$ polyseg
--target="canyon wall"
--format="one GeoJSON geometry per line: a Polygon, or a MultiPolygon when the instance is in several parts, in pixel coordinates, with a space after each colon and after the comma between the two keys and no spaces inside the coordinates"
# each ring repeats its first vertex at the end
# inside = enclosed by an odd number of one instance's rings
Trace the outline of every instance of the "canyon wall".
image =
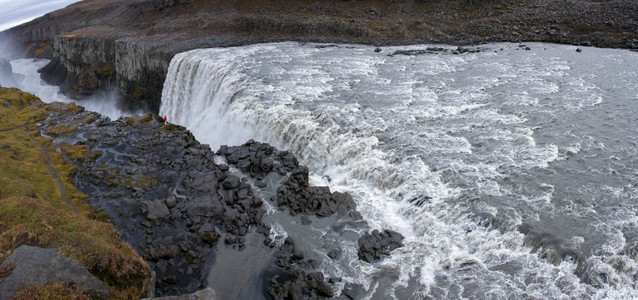
{"type": "Polygon", "coordinates": [[[255,43],[294,40],[302,42],[334,42],[385,45],[431,43],[460,44],[474,44],[503,41],[520,42],[537,41],[603,47],[638,49],[638,2],[623,0],[606,1],[548,0],[453,1],[433,0],[311,1],[301,0],[282,2],[271,0],[250,1],[246,0],[174,0],[156,1],[146,0],[126,1],[86,0],[1,33],[0,40],[13,46],[11,50],[3,48],[4,56],[44,57],[52,59],[51,65],[43,70],[44,80],[61,85],[66,94],[79,99],[98,92],[113,89],[119,91],[128,109],[142,108],[157,112],[159,108],[162,86],[170,59],[177,53],[197,48],[234,46],[255,43]]]}

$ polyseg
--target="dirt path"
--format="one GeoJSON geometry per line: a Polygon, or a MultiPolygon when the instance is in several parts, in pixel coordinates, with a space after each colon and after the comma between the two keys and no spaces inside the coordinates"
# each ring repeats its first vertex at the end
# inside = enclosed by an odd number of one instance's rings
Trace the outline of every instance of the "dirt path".
{"type": "Polygon", "coordinates": [[[11,128],[1,129],[0,128],[0,132],[5,132],[15,130],[23,127],[24,125],[25,124],[17,126],[11,128]]]}
{"type": "Polygon", "coordinates": [[[59,174],[52,164],[52,159],[50,154],[48,150],[41,145],[30,132],[28,127],[33,117],[32,115],[24,124],[10,128],[0,129],[0,132],[6,132],[14,130],[22,129],[26,132],[30,139],[40,150],[47,158],[46,167],[49,172],[54,179],[60,191],[61,196],[63,199],[75,214],[79,214],[76,208],[72,204],[66,195],[66,191],[62,182],[60,178],[59,174]]]}
{"type": "Polygon", "coordinates": [[[45,155],[47,159],[46,166],[49,172],[54,178],[59,189],[62,197],[67,204],[75,214],[79,214],[76,208],[72,204],[69,200],[66,195],[66,191],[61,180],[59,175],[56,169],[52,165],[51,161],[52,161],[49,151],[40,144],[30,132],[28,127],[30,120],[23,124],[24,129],[33,143],[38,146],[41,152],[45,155]]]}

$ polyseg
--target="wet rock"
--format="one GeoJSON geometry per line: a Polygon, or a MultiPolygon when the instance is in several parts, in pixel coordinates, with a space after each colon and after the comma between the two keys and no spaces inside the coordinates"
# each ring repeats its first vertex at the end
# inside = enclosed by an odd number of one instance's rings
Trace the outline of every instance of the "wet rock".
{"type": "Polygon", "coordinates": [[[342,250],[340,249],[332,249],[334,250],[330,250],[327,255],[332,259],[335,260],[340,258],[342,253],[342,250]]]}
{"type": "Polygon", "coordinates": [[[307,217],[309,216],[303,215],[301,217],[301,223],[304,225],[308,225],[312,223],[312,221],[307,217]]]}
{"type": "Polygon", "coordinates": [[[341,294],[340,299],[358,299],[357,296],[361,294],[364,290],[362,286],[356,284],[350,283],[346,283],[343,289],[341,294]]]}
{"type": "Polygon", "coordinates": [[[170,215],[170,212],[168,208],[164,203],[162,200],[156,200],[147,203],[147,211],[148,209],[147,218],[150,220],[161,220],[165,218],[169,215],[170,215]]]}
{"type": "MultiPolygon", "coordinates": [[[[219,199],[218,190],[221,186],[220,178],[226,178],[224,170],[213,163],[213,154],[208,147],[198,144],[190,133],[177,126],[166,129],[163,122],[153,118],[138,117],[113,121],[97,116],[91,124],[79,124],[78,129],[86,138],[85,144],[88,149],[102,153],[96,160],[79,159],[73,162],[77,164],[77,186],[89,196],[89,203],[108,213],[113,223],[122,234],[122,238],[136,247],[159,277],[156,288],[157,295],[183,294],[193,292],[202,286],[211,264],[205,261],[219,239],[220,234],[215,228],[228,228],[237,234],[244,232],[231,222],[225,225],[222,219],[225,209],[219,199]],[[178,236],[181,240],[173,240],[172,236],[178,236]]],[[[42,127],[55,126],[61,122],[72,123],[85,117],[86,112],[77,114],[63,110],[42,123],[42,127]]],[[[242,219],[244,229],[259,223],[261,214],[252,212],[252,219],[242,219]]]]}
{"type": "Polygon", "coordinates": [[[174,296],[157,297],[149,298],[144,298],[141,300],[215,300],[217,299],[215,291],[211,288],[207,288],[202,290],[197,291],[191,294],[187,294],[174,296]]]}
{"type": "Polygon", "coordinates": [[[172,194],[168,196],[166,200],[166,206],[170,209],[175,207],[177,203],[177,197],[176,199],[175,195],[172,194]]]}
{"type": "Polygon", "coordinates": [[[384,230],[382,233],[375,229],[370,233],[364,234],[358,241],[359,248],[358,253],[359,259],[371,263],[380,261],[385,257],[389,255],[392,250],[403,246],[402,242],[404,238],[400,233],[390,230],[384,230]]]}
{"type": "Polygon", "coordinates": [[[274,299],[315,299],[330,298],[334,296],[334,294],[330,286],[325,280],[323,274],[319,272],[315,272],[307,274],[304,271],[296,270],[285,276],[276,275],[270,280],[267,292],[274,299]]]}
{"type": "Polygon", "coordinates": [[[560,264],[561,262],[569,257],[571,260],[581,262],[584,256],[581,248],[575,245],[570,245],[565,243],[553,233],[541,231],[531,224],[525,222],[519,226],[518,230],[525,235],[523,242],[525,245],[531,247],[533,252],[537,252],[541,258],[547,259],[547,260],[556,265],[560,264]]]}
{"type": "Polygon", "coordinates": [[[304,260],[304,254],[295,247],[295,241],[289,236],[275,254],[275,263],[278,268],[274,276],[271,277],[267,291],[270,296],[274,299],[315,299],[329,297],[333,297],[333,292],[329,283],[325,280],[324,275],[320,272],[309,270],[317,267],[317,263],[313,260],[304,260]]]}
{"type": "MultiPolygon", "coordinates": [[[[279,151],[267,144],[251,140],[242,145],[234,147],[222,146],[217,154],[226,157],[228,163],[234,165],[243,172],[249,173],[251,177],[259,181],[266,177],[269,173],[275,171],[283,175],[288,174],[288,180],[277,189],[276,204],[280,207],[288,207],[291,214],[315,215],[321,217],[326,217],[336,213],[340,216],[355,208],[355,204],[350,195],[346,193],[331,193],[328,187],[311,187],[308,181],[309,177],[309,171],[307,167],[299,165],[297,159],[287,151],[279,151]]],[[[233,195],[221,193],[230,205],[235,203],[233,195]]],[[[238,179],[231,177],[224,180],[233,180],[233,187],[239,183],[238,179]]],[[[302,218],[303,224],[309,224],[309,218],[302,218]]],[[[267,187],[265,183],[261,182],[261,187],[267,187]]],[[[244,197],[243,193],[238,195],[240,199],[244,197]]],[[[230,183],[225,185],[230,187],[230,183]]]]}
{"type": "Polygon", "coordinates": [[[293,215],[299,213],[310,215],[315,215],[321,217],[326,217],[338,212],[340,216],[343,215],[356,206],[350,195],[346,193],[331,193],[328,187],[309,187],[307,181],[307,169],[296,169],[291,176],[288,182],[280,187],[277,192],[277,196],[276,200],[279,207],[288,207],[293,215]]]}
{"type": "Polygon", "coordinates": [[[208,244],[213,245],[216,243],[219,238],[219,234],[216,231],[212,223],[205,223],[199,230],[199,236],[201,240],[208,244]]]}
{"type": "Polygon", "coordinates": [[[238,188],[240,184],[240,180],[239,177],[232,175],[228,175],[222,183],[222,187],[225,189],[230,190],[238,188]]]}
{"type": "MultiPolygon", "coordinates": [[[[197,143],[189,132],[178,126],[167,128],[163,122],[155,118],[124,118],[111,122],[96,115],[95,122],[80,126],[78,130],[86,139],[83,143],[89,150],[101,153],[96,159],[77,159],[77,186],[90,197],[88,202],[107,213],[125,241],[136,247],[156,274],[155,293],[159,296],[184,294],[194,292],[206,284],[207,276],[215,258],[214,252],[220,241],[238,251],[255,245],[246,245],[246,236],[255,231],[264,236],[264,247],[278,247],[267,238],[272,230],[261,219],[266,213],[263,200],[256,196],[251,184],[261,182],[264,189],[274,195],[273,199],[294,214],[299,213],[303,224],[310,224],[309,215],[321,217],[335,216],[356,217],[355,204],[349,193],[332,193],[328,187],[310,187],[308,169],[299,165],[297,159],[290,152],[278,150],[268,144],[251,141],[236,147],[221,147],[217,153],[225,157],[229,165],[217,165],[210,149],[197,143]]],[[[296,248],[293,238],[289,238],[276,250],[272,265],[273,276],[278,276],[271,287],[271,294],[281,295],[283,291],[293,290],[293,295],[304,298],[321,298],[332,294],[330,283],[317,270],[321,262],[296,248]]],[[[62,123],[72,123],[85,117],[86,112],[75,114],[62,110],[41,123],[42,128],[62,123]]],[[[341,252],[330,252],[334,260],[341,252]]]]}
{"type": "Polygon", "coordinates": [[[63,282],[70,285],[94,299],[109,299],[109,289],[107,285],[95,277],[76,261],[61,255],[57,249],[47,249],[23,245],[17,248],[0,266],[0,270],[8,266],[12,266],[11,272],[2,278],[0,278],[0,300],[9,299],[17,292],[21,289],[32,286],[63,282]]]}
{"type": "Polygon", "coordinates": [[[324,275],[320,272],[314,272],[306,275],[306,279],[312,289],[316,291],[319,296],[328,297],[333,297],[333,292],[329,285],[325,282],[324,275]]]}

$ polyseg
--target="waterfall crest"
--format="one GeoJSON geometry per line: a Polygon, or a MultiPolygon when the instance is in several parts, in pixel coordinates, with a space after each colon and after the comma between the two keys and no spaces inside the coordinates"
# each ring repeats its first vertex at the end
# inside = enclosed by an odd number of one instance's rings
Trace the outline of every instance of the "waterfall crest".
{"type": "Polygon", "coordinates": [[[239,75],[231,69],[231,65],[216,57],[214,51],[195,50],[185,53],[177,54],[170,64],[162,94],[162,103],[160,109],[160,116],[166,116],[170,123],[178,124],[189,128],[200,141],[207,143],[214,149],[222,144],[237,145],[241,144],[254,137],[253,131],[239,121],[230,109],[229,104],[237,94],[241,92],[241,85],[242,81],[239,75]]]}
{"type": "MultiPolygon", "coordinates": [[[[530,51],[520,51],[517,45],[503,44],[485,45],[484,51],[454,56],[452,50],[433,53],[425,46],[388,47],[379,52],[372,47],[361,46],[278,43],[231,48],[196,50],[177,55],[170,64],[160,112],[171,122],[186,126],[201,141],[216,149],[219,144],[240,144],[251,138],[291,151],[310,169],[312,184],[330,185],[331,190],[351,192],[359,211],[372,228],[390,228],[406,236],[405,247],[396,250],[380,267],[353,262],[337,276],[375,290],[368,295],[399,295],[406,286],[418,296],[440,298],[594,298],[621,298],[636,294],[635,278],[638,274],[635,253],[636,196],[635,171],[630,166],[638,164],[634,148],[638,140],[635,86],[638,82],[636,54],[594,47],[578,54],[569,46],[530,43],[530,51]],[[611,261],[621,261],[629,267],[620,270],[611,261]],[[624,138],[612,138],[620,127],[624,138]]],[[[344,252],[356,253],[355,245],[343,245],[344,252]]]]}

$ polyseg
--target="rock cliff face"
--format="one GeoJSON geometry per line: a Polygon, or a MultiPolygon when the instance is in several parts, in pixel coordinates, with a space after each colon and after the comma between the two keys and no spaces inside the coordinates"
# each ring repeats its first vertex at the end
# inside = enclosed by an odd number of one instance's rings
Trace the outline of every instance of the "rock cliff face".
{"type": "Polygon", "coordinates": [[[128,1],[86,0],[0,34],[0,40],[10,41],[14,48],[13,54],[53,58],[52,64],[43,71],[44,79],[63,85],[63,90],[76,98],[114,87],[122,93],[126,107],[158,110],[162,86],[170,59],[177,53],[196,48],[227,46],[286,40],[363,43],[379,45],[421,43],[469,44],[499,41],[540,41],[638,49],[638,2],[626,0],[599,1],[589,0],[457,1],[435,0],[308,1],[240,0],[142,0],[128,1]]]}
{"type": "Polygon", "coordinates": [[[17,84],[13,76],[13,73],[11,65],[9,61],[5,59],[1,58],[0,59],[0,87],[5,86],[16,86],[17,84]]]}
{"type": "Polygon", "coordinates": [[[136,43],[129,38],[116,39],[111,37],[79,36],[72,34],[53,37],[53,55],[51,63],[42,70],[42,78],[50,83],[61,86],[62,91],[73,98],[78,99],[91,95],[98,91],[119,90],[125,97],[125,108],[158,111],[162,87],[171,57],[165,53],[151,49],[145,44],[136,43]]]}

